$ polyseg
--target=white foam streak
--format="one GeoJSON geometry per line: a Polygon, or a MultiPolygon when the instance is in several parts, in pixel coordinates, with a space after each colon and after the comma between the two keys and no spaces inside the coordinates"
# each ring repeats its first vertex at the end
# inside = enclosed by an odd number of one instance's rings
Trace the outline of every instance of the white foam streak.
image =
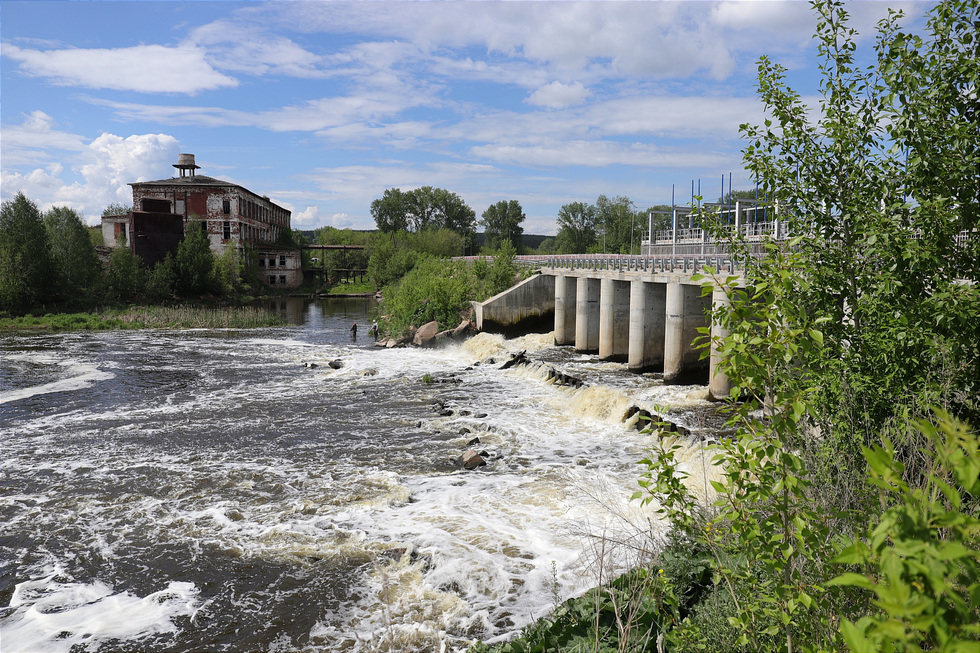
{"type": "Polygon", "coordinates": [[[61,581],[61,570],[54,570],[46,576],[17,584],[10,602],[13,612],[3,621],[3,650],[12,653],[66,653],[77,645],[93,651],[102,642],[112,640],[136,641],[159,634],[177,632],[174,620],[183,617],[193,618],[197,611],[196,598],[199,590],[190,582],[170,582],[165,589],[140,597],[128,592],[113,593],[113,589],[100,581],[87,584],[61,581]]]}
{"type": "Polygon", "coordinates": [[[97,382],[114,378],[115,374],[100,370],[97,366],[72,362],[59,362],[58,365],[65,367],[67,372],[75,375],[70,377],[40,385],[21,389],[5,390],[0,396],[0,404],[11,402],[43,394],[72,391],[90,387],[97,382]]]}

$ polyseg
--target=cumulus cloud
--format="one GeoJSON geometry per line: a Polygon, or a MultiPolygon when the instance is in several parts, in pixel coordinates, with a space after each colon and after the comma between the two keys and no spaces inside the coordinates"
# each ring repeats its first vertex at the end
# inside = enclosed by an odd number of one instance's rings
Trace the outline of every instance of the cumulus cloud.
{"type": "Polygon", "coordinates": [[[219,72],[207,62],[204,49],[194,46],[141,45],[132,47],[91,49],[77,48],[42,50],[20,48],[11,44],[4,44],[2,55],[20,63],[20,70],[31,76],[50,78],[55,84],[100,89],[126,90],[147,93],[180,93],[192,95],[202,91],[236,86],[238,81],[219,72]]]}
{"type": "Polygon", "coordinates": [[[89,224],[96,223],[106,205],[116,202],[128,205],[132,203],[132,190],[128,183],[172,176],[172,164],[178,159],[179,145],[175,137],[164,134],[133,135],[125,138],[104,132],[71,158],[72,165],[68,170],[59,162],[23,172],[4,170],[2,174],[3,200],[11,199],[18,191],[35,200],[43,211],[55,206],[68,206],[85,215],[89,224]]]}
{"type": "Polygon", "coordinates": [[[298,228],[319,226],[319,207],[314,205],[308,206],[302,211],[297,211],[291,208],[291,224],[293,228],[298,228]]]}
{"type": "Polygon", "coordinates": [[[525,100],[532,105],[556,109],[582,104],[592,93],[580,82],[566,84],[559,81],[555,81],[536,90],[525,100]]]}

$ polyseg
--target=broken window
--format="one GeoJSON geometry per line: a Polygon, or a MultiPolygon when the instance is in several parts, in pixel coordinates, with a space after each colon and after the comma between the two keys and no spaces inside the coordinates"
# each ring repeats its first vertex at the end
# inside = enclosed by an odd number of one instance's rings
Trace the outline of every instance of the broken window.
{"type": "Polygon", "coordinates": [[[271,285],[275,285],[276,283],[276,276],[274,275],[270,275],[269,278],[269,284],[271,285]]]}
{"type": "Polygon", "coordinates": [[[280,255],[279,260],[279,265],[283,267],[286,265],[286,256],[284,255],[280,255]]]}
{"type": "MultiPolygon", "coordinates": [[[[231,225],[230,221],[223,221],[223,238],[228,241],[231,237],[231,225]]],[[[227,205],[227,200],[226,203],[227,205]]]]}
{"type": "Polygon", "coordinates": [[[286,276],[284,275],[279,275],[279,283],[281,284],[285,284],[286,282],[286,276]]]}
{"type": "Polygon", "coordinates": [[[230,200],[225,199],[227,200],[223,200],[223,213],[228,216],[231,212],[231,205],[230,200]]]}
{"type": "Polygon", "coordinates": [[[258,263],[259,261],[259,267],[265,267],[265,264],[266,262],[264,258],[259,258],[258,263]]]}

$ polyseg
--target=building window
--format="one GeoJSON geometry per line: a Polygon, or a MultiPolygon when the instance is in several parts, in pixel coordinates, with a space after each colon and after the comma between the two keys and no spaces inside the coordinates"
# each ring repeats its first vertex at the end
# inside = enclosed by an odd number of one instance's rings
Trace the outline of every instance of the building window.
{"type": "Polygon", "coordinates": [[[259,258],[258,263],[259,263],[259,267],[265,267],[266,261],[264,258],[259,258]]]}
{"type": "Polygon", "coordinates": [[[286,256],[284,255],[280,255],[279,260],[279,265],[283,267],[286,265],[286,256]]]}
{"type": "Polygon", "coordinates": [[[271,267],[275,267],[276,265],[276,263],[275,258],[269,258],[268,261],[268,266],[271,267]]]}
{"type": "Polygon", "coordinates": [[[227,200],[223,200],[223,213],[228,216],[231,212],[231,205],[230,200],[225,199],[227,200]]]}
{"type": "Polygon", "coordinates": [[[279,283],[281,284],[285,284],[286,282],[286,276],[284,275],[279,275],[279,283]]]}
{"type": "Polygon", "coordinates": [[[275,285],[276,283],[276,276],[274,275],[270,275],[269,278],[269,284],[271,285],[275,285]]]}
{"type": "Polygon", "coordinates": [[[223,221],[223,236],[224,240],[229,240],[231,237],[231,225],[230,221],[223,221]]]}

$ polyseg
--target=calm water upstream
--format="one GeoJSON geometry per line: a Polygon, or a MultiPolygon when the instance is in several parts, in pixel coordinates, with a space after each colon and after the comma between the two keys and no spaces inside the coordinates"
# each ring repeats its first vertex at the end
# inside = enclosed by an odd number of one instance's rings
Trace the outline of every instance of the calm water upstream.
{"type": "Polygon", "coordinates": [[[627,519],[646,521],[638,505],[629,503],[650,438],[621,421],[628,406],[669,405],[677,420],[695,428],[712,418],[704,387],[663,387],[655,377],[630,375],[622,367],[555,347],[549,333],[508,340],[488,334],[439,350],[375,349],[366,333],[374,302],[359,300],[281,302],[294,326],[270,329],[0,335],[0,645],[3,651],[456,651],[477,639],[503,639],[552,609],[555,593],[566,598],[595,584],[590,533],[628,531],[627,519]],[[586,388],[555,387],[536,366],[500,370],[499,363],[516,351],[589,381],[586,388]],[[474,436],[492,457],[489,466],[465,472],[452,464],[474,436]],[[457,383],[421,383],[424,374],[458,379],[457,383]],[[362,326],[356,343],[347,332],[355,319],[362,326]],[[440,416],[432,407],[437,399],[453,414],[440,416]]]}

